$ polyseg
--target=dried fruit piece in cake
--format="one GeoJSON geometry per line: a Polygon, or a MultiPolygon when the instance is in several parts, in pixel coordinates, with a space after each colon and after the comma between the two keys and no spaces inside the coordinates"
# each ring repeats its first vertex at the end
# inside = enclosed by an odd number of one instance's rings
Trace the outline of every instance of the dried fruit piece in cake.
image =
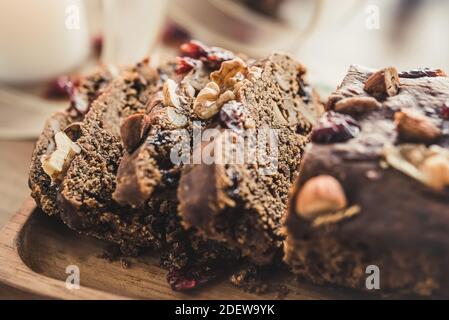
{"type": "Polygon", "coordinates": [[[367,81],[383,73],[352,66],[342,84],[330,97],[328,103],[329,114],[337,111],[358,110],[350,113],[361,131],[351,139],[335,140],[325,145],[322,140],[316,140],[306,153],[301,165],[300,176],[291,195],[286,223],[287,238],[284,249],[286,261],[301,279],[319,284],[336,285],[365,290],[368,266],[377,266],[380,271],[380,294],[413,294],[427,296],[449,296],[449,278],[445,271],[449,266],[449,149],[448,120],[443,117],[441,111],[449,96],[449,79],[441,72],[399,72],[399,86],[395,95],[373,97],[376,91],[365,90],[367,81]]]}

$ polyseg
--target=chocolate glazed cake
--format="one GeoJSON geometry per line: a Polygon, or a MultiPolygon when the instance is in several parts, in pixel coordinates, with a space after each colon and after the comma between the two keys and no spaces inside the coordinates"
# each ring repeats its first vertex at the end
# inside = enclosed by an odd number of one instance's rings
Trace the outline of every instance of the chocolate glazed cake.
{"type": "Polygon", "coordinates": [[[425,296],[449,297],[449,183],[449,80],[441,70],[422,69],[399,73],[394,68],[372,71],[353,66],[337,91],[330,96],[327,106],[328,111],[314,128],[312,135],[313,143],[305,156],[301,166],[301,174],[292,192],[286,224],[287,238],[285,246],[285,260],[300,278],[319,284],[328,284],[366,290],[367,267],[373,265],[379,267],[380,293],[397,295],[406,294],[425,296]]]}
{"type": "MultiPolygon", "coordinates": [[[[199,234],[207,239],[218,241],[231,250],[236,250],[253,262],[260,265],[269,264],[282,245],[283,237],[279,228],[286,209],[289,188],[297,176],[297,169],[303,149],[307,143],[312,121],[321,113],[322,107],[316,94],[305,82],[305,68],[287,55],[281,54],[273,54],[266,59],[248,64],[234,60],[223,63],[221,69],[211,75],[211,82],[204,90],[207,94],[212,87],[225,93],[229,91],[234,92],[234,98],[208,115],[209,107],[216,97],[199,94],[193,108],[200,118],[215,119],[207,127],[215,129],[218,134],[214,139],[197,146],[202,154],[226,142],[230,149],[224,151],[224,157],[222,162],[190,164],[183,168],[178,190],[179,204],[179,212],[185,229],[193,228],[199,234]],[[258,134],[257,129],[273,130],[277,133],[275,150],[271,157],[275,161],[270,163],[270,153],[249,161],[238,162],[232,161],[233,153],[241,147],[236,141],[243,141],[245,145],[250,145],[253,138],[258,134]]],[[[252,150],[248,148],[245,157],[263,147],[270,151],[269,136],[259,136],[261,144],[252,150]]]]}

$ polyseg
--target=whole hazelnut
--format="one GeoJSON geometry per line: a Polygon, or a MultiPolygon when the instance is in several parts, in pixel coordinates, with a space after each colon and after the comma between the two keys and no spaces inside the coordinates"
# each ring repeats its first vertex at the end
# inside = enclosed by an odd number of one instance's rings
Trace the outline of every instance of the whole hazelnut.
{"type": "Polygon", "coordinates": [[[327,175],[321,175],[308,180],[303,186],[296,200],[296,213],[301,217],[310,220],[321,214],[334,212],[343,209],[347,207],[347,201],[346,196],[342,187],[338,180],[331,176],[327,175]]]}

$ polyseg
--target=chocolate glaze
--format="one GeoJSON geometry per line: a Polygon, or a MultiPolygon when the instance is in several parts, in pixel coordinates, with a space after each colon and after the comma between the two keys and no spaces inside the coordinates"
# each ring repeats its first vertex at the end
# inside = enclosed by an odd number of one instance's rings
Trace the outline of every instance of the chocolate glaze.
{"type": "MultiPolygon", "coordinates": [[[[361,127],[361,134],[345,143],[327,144],[313,144],[307,152],[300,167],[301,174],[292,191],[286,225],[288,235],[285,248],[286,260],[300,277],[316,283],[334,284],[361,289],[365,289],[365,268],[372,263],[381,267],[381,293],[449,296],[449,275],[445,272],[449,267],[449,189],[438,192],[392,168],[386,168],[381,165],[383,147],[387,144],[400,144],[393,120],[394,112],[406,109],[417,111],[430,117],[445,134],[436,144],[445,148],[449,147],[448,122],[439,117],[439,109],[449,97],[449,79],[445,77],[402,78],[399,94],[382,102],[382,108],[356,117],[361,127]],[[300,217],[294,210],[300,188],[311,178],[320,175],[330,175],[336,178],[343,187],[350,206],[358,205],[362,210],[354,217],[321,227],[314,227],[312,222],[300,217]]],[[[335,104],[343,98],[368,95],[363,89],[364,82],[373,71],[352,66],[342,84],[329,98],[327,108],[332,110],[335,104]]]]}

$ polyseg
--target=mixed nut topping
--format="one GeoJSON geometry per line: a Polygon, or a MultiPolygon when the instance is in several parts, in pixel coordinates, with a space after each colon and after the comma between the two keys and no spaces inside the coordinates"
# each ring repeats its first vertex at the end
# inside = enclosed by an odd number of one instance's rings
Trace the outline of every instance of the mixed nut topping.
{"type": "MultiPolygon", "coordinates": [[[[198,117],[203,120],[207,120],[219,113],[224,104],[237,99],[237,93],[241,83],[249,74],[249,70],[245,62],[239,58],[236,58],[232,60],[223,62],[219,70],[213,72],[210,76],[211,82],[207,84],[207,86],[200,91],[194,102],[193,110],[198,117]]],[[[251,74],[252,77],[257,77],[261,71],[254,69],[251,74]]]]}
{"type": "Polygon", "coordinates": [[[163,88],[163,98],[164,96],[163,102],[165,106],[169,107],[180,108],[181,106],[180,99],[177,93],[178,87],[177,83],[174,81],[170,79],[169,79],[164,83],[163,88]]]}
{"type": "Polygon", "coordinates": [[[225,89],[232,88],[248,74],[248,68],[245,62],[239,58],[235,58],[235,59],[228,61],[222,63],[221,68],[217,71],[213,72],[210,76],[211,80],[218,84],[221,88],[225,89]]]}
{"type": "Polygon", "coordinates": [[[218,106],[217,102],[220,95],[220,87],[214,82],[209,82],[199,93],[194,102],[193,109],[195,113],[199,118],[204,120],[208,119],[212,117],[219,112],[221,106],[218,106]]]}

